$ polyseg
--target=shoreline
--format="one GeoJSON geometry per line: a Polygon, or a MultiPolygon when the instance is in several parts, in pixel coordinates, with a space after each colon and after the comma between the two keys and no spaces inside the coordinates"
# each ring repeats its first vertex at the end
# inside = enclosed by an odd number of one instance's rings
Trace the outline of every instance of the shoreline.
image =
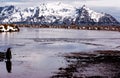
{"type": "Polygon", "coordinates": [[[69,29],[82,30],[98,30],[111,31],[116,31],[120,32],[120,26],[114,26],[116,25],[111,26],[113,25],[109,26],[104,26],[102,25],[98,26],[92,25],[94,26],[86,26],[88,25],[84,26],[82,26],[78,25],[80,26],[76,25],[37,25],[33,24],[35,25],[30,24],[32,25],[26,24],[0,24],[0,26],[4,26],[6,28],[8,26],[12,26],[10,27],[17,28],[18,30],[16,31],[19,31],[19,28],[20,27],[35,28],[50,28],[63,29],[69,29]]]}
{"type": "Polygon", "coordinates": [[[61,55],[65,60],[67,64],[66,66],[62,66],[55,72],[54,72],[53,76],[50,77],[53,78],[57,78],[61,77],[70,78],[110,78],[108,77],[113,78],[118,78],[119,76],[119,71],[120,67],[119,69],[120,62],[119,64],[120,60],[120,51],[116,50],[96,50],[94,51],[92,52],[94,53],[79,52],[75,52],[61,55]]]}
{"type": "Polygon", "coordinates": [[[111,31],[116,31],[120,32],[120,26],[82,26],[72,25],[68,26],[64,25],[55,26],[49,25],[26,25],[20,24],[22,25],[17,25],[18,27],[22,27],[35,28],[51,28],[64,29],[70,29],[83,30],[98,30],[111,31]]]}
{"type": "Polygon", "coordinates": [[[20,31],[18,26],[14,24],[0,24],[0,32],[16,32],[20,31]]]}

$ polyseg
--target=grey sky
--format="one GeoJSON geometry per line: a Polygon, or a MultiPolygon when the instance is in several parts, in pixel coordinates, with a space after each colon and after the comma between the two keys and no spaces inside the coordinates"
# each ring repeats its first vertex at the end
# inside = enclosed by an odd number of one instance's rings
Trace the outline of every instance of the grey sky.
{"type": "Polygon", "coordinates": [[[120,8],[120,0],[0,0],[0,4],[3,5],[1,4],[5,5],[9,5],[7,4],[11,5],[15,5],[24,7],[31,6],[40,5],[38,4],[44,3],[59,2],[70,4],[76,6],[81,6],[79,5],[83,6],[81,5],[86,4],[87,6],[94,7],[116,7],[120,8]]]}

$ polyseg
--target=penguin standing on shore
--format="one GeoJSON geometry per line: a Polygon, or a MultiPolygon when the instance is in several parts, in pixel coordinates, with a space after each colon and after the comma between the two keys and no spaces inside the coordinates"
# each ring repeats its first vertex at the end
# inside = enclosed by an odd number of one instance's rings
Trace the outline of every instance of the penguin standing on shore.
{"type": "Polygon", "coordinates": [[[6,54],[6,59],[9,60],[12,58],[11,52],[11,48],[8,48],[6,54]]]}

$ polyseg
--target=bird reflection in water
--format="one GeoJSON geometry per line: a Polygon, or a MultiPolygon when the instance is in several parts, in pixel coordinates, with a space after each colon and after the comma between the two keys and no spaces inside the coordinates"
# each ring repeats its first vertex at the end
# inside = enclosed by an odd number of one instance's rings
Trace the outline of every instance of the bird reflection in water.
{"type": "Polygon", "coordinates": [[[6,63],[6,69],[8,73],[11,73],[12,67],[12,62],[9,60],[7,60],[6,63]]]}
{"type": "Polygon", "coordinates": [[[11,57],[12,58],[11,52],[11,48],[8,48],[6,54],[6,61],[7,59],[6,64],[6,70],[9,72],[7,73],[11,73],[12,67],[11,57]]]}

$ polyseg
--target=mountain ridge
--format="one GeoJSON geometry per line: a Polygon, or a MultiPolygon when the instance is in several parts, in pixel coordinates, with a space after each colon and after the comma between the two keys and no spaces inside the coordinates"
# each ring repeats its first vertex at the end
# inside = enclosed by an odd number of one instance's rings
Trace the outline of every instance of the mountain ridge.
{"type": "Polygon", "coordinates": [[[96,12],[93,10],[92,10],[84,5],[80,8],[76,8],[68,5],[66,4],[58,3],[60,4],[57,4],[53,6],[51,5],[53,4],[42,4],[38,6],[34,7],[30,7],[25,9],[16,8],[16,7],[12,5],[3,7],[0,7],[0,23],[19,23],[34,24],[38,24],[55,25],[69,25],[73,24],[78,25],[115,25],[120,23],[114,18],[114,17],[109,14],[96,12]]]}

